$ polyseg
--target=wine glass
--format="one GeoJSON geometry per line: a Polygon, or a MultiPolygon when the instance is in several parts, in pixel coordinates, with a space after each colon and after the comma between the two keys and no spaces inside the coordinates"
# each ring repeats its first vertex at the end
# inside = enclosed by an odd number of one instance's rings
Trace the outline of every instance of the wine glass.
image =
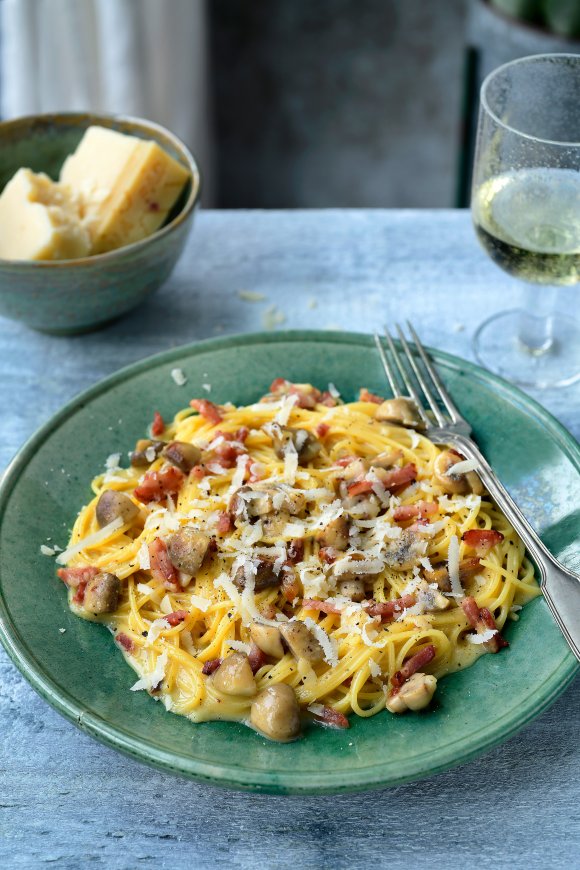
{"type": "Polygon", "coordinates": [[[567,386],[580,378],[580,324],[569,314],[580,311],[580,299],[576,285],[580,280],[580,54],[546,54],[522,58],[499,67],[486,78],[482,86],[471,203],[473,223],[480,242],[495,264],[523,282],[523,308],[495,314],[479,326],[474,338],[475,355],[482,365],[520,385],[539,388],[567,386]]]}

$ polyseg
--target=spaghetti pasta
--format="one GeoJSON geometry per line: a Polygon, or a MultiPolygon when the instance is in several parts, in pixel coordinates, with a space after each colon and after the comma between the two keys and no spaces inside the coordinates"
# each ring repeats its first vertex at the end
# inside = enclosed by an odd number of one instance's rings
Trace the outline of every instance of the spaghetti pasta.
{"type": "Polygon", "coordinates": [[[244,721],[275,740],[297,737],[301,715],[329,725],[347,727],[350,712],[365,718],[386,708],[395,713],[428,705],[439,678],[507,645],[499,632],[539,590],[531,564],[515,531],[483,490],[477,474],[461,456],[431,442],[424,434],[393,422],[380,399],[362,390],[362,400],[343,405],[335,393],[276,379],[266,397],[251,406],[214,405],[206,399],[194,400],[167,425],[156,415],[156,438],[138,443],[129,468],[110,467],[93,481],[93,499],[78,514],[59,574],[69,588],[69,604],[77,615],[107,624],[139,680],[131,688],[146,690],[169,710],[197,722],[220,719],[244,721]]]}

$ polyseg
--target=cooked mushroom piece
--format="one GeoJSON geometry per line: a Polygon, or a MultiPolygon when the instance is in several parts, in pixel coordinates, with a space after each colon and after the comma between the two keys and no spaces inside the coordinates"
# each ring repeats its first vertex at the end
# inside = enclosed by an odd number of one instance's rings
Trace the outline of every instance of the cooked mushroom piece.
{"type": "Polygon", "coordinates": [[[161,452],[165,446],[165,442],[156,440],[145,439],[141,439],[137,441],[135,449],[131,454],[130,459],[131,465],[135,467],[147,467],[154,461],[161,452]]]}
{"type": "Polygon", "coordinates": [[[189,527],[184,527],[172,535],[167,542],[167,547],[171,563],[179,570],[194,576],[201,566],[207,552],[210,542],[210,537],[204,533],[189,527]]]}
{"type": "Polygon", "coordinates": [[[91,613],[96,614],[111,612],[116,610],[118,605],[121,586],[119,579],[116,575],[107,572],[103,572],[98,574],[88,582],[85,591],[83,605],[84,609],[91,613]]]}
{"type": "MultiPolygon", "coordinates": [[[[280,585],[283,578],[281,570],[277,575],[274,570],[274,563],[268,559],[256,559],[252,561],[256,569],[256,573],[254,576],[254,588],[256,592],[266,588],[280,585]]],[[[236,571],[232,579],[235,586],[239,589],[244,589],[246,585],[246,575],[244,566],[242,564],[236,571]]]]}
{"type": "Polygon", "coordinates": [[[450,605],[450,601],[437,589],[432,589],[426,580],[421,580],[417,586],[417,591],[422,593],[426,611],[441,611],[447,609],[450,605]]]}
{"type": "Polygon", "coordinates": [[[338,593],[350,599],[355,602],[361,602],[365,597],[365,589],[363,580],[359,578],[355,579],[339,581],[338,586],[338,593]]]}
{"type": "Polygon", "coordinates": [[[302,492],[282,484],[271,484],[261,485],[257,484],[253,486],[243,486],[234,493],[230,501],[230,509],[236,517],[243,517],[245,513],[249,518],[261,517],[272,513],[282,511],[294,516],[299,515],[304,509],[306,505],[306,498],[302,492]]]}
{"type": "Polygon", "coordinates": [[[386,566],[396,570],[406,570],[415,566],[419,560],[424,554],[426,547],[425,541],[415,532],[411,529],[404,529],[399,537],[390,542],[383,555],[386,566]]]}
{"type": "Polygon", "coordinates": [[[168,444],[163,451],[163,456],[172,464],[185,474],[189,473],[193,467],[199,464],[201,460],[201,452],[199,448],[186,442],[175,441],[168,444]]]}
{"type": "Polygon", "coordinates": [[[484,491],[483,485],[478,475],[473,470],[464,474],[453,475],[453,466],[463,461],[461,456],[451,450],[444,450],[436,458],[433,466],[434,476],[436,480],[446,493],[453,494],[464,494],[470,492],[480,496],[484,491]]]}
{"type": "Polygon", "coordinates": [[[269,431],[272,438],[275,453],[278,458],[282,458],[286,455],[288,444],[292,443],[298,455],[299,462],[303,464],[310,462],[317,456],[321,449],[321,443],[317,438],[305,429],[296,429],[275,424],[270,427],[269,431]]]}
{"type": "Polygon", "coordinates": [[[106,490],[101,495],[98,500],[96,507],[96,518],[100,527],[104,527],[118,518],[121,517],[124,523],[129,522],[136,518],[139,513],[139,509],[126,494],[113,490],[106,490]]]}
{"type": "Polygon", "coordinates": [[[282,623],[279,630],[292,655],[297,659],[303,658],[312,663],[316,663],[324,660],[324,652],[319,642],[305,624],[298,620],[282,623]]]}
{"type": "MultiPolygon", "coordinates": [[[[425,571],[425,577],[429,583],[436,583],[441,591],[446,592],[451,591],[451,585],[448,568],[446,565],[434,567],[432,571],[425,571]]],[[[470,558],[459,561],[459,578],[462,585],[473,577],[483,569],[479,558],[470,558]]]]}
{"type": "Polygon", "coordinates": [[[280,632],[277,627],[265,625],[259,623],[253,622],[250,628],[250,635],[255,644],[267,655],[277,659],[284,657],[284,650],[282,645],[280,632]]]}
{"type": "Polygon", "coordinates": [[[264,516],[262,520],[263,539],[268,540],[277,540],[282,534],[287,524],[291,522],[291,515],[286,511],[280,511],[264,516]]]}
{"type": "Polygon", "coordinates": [[[385,401],[377,408],[375,419],[381,422],[386,422],[406,427],[417,428],[424,428],[424,424],[421,418],[416,405],[412,399],[401,397],[397,397],[385,401]]]}
{"type": "Polygon", "coordinates": [[[403,456],[402,451],[397,450],[390,452],[383,452],[367,460],[367,462],[370,467],[379,468],[386,470],[392,469],[399,461],[403,456]]]}
{"type": "Polygon", "coordinates": [[[225,658],[212,676],[214,687],[221,693],[246,697],[251,697],[256,694],[256,683],[247,656],[242,653],[235,652],[225,658]]]}
{"type": "Polygon", "coordinates": [[[253,727],[272,740],[286,742],[296,739],[300,733],[300,714],[298,702],[294,690],[284,682],[268,687],[261,692],[252,703],[250,717],[250,721],[253,727]]]}
{"type": "Polygon", "coordinates": [[[434,676],[418,672],[412,675],[397,692],[388,698],[385,705],[388,710],[393,713],[401,713],[410,710],[417,711],[426,707],[431,701],[437,686],[437,680],[434,676]]]}
{"type": "Polygon", "coordinates": [[[347,550],[349,543],[349,522],[347,517],[343,514],[330,522],[318,535],[318,540],[321,547],[331,547],[338,550],[347,550]]]}

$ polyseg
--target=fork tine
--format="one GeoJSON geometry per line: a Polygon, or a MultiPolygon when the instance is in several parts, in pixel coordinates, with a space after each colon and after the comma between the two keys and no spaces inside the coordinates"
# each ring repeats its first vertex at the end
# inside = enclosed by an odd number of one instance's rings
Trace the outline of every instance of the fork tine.
{"type": "Polygon", "coordinates": [[[414,401],[422,420],[427,428],[432,423],[427,416],[422,401],[406,371],[400,360],[399,354],[387,329],[385,327],[385,337],[401,378],[407,390],[409,395],[414,401]]]}
{"type": "Polygon", "coordinates": [[[432,392],[426,380],[418,366],[402,331],[397,323],[396,326],[398,336],[410,366],[413,371],[418,382],[422,389],[424,394],[439,425],[443,427],[448,424],[448,421],[442,413],[432,392]]]}
{"type": "Polygon", "coordinates": [[[375,331],[374,336],[375,344],[388,380],[393,396],[399,395],[400,389],[396,381],[395,373],[390,364],[382,346],[379,335],[375,331]]]}
{"type": "Polygon", "coordinates": [[[422,344],[418,336],[411,323],[407,319],[407,326],[410,332],[417,350],[425,367],[435,386],[454,423],[461,422],[463,418],[446,389],[435,369],[428,357],[422,344]]]}

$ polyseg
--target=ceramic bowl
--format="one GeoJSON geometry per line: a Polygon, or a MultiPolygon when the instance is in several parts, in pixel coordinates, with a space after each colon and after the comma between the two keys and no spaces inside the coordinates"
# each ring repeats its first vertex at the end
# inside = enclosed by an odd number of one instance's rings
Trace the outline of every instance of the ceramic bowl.
{"type": "Polygon", "coordinates": [[[165,225],[147,238],[110,252],[72,260],[46,261],[0,260],[0,315],[20,321],[37,330],[62,335],[79,333],[99,327],[136,307],[161,286],[173,269],[181,253],[192,225],[194,213],[199,202],[200,178],[197,164],[186,146],[174,135],[159,125],[142,119],[81,113],[39,115],[15,119],[0,124],[0,190],[4,187],[16,171],[22,166],[46,173],[55,180],[65,159],[75,149],[88,126],[97,125],[158,142],[169,154],[190,170],[191,179],[171,212],[165,225]]]}

